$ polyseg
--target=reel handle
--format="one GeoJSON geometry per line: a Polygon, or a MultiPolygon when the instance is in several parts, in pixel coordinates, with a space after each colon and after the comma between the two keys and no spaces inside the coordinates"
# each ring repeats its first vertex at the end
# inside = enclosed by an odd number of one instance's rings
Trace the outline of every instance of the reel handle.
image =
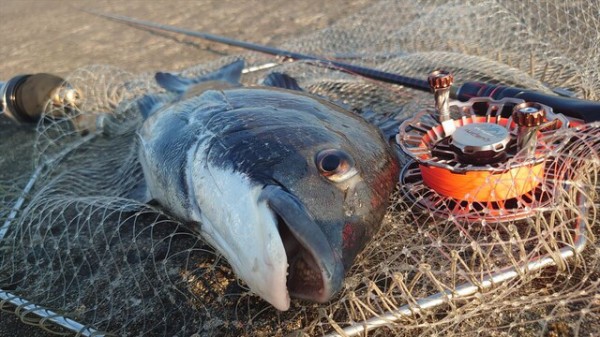
{"type": "Polygon", "coordinates": [[[501,86],[478,82],[468,82],[455,89],[454,97],[461,101],[466,101],[473,97],[489,97],[497,100],[508,97],[523,99],[528,102],[537,102],[551,107],[555,113],[560,113],[570,117],[580,119],[587,123],[596,121],[600,121],[600,102],[580,99],[563,97],[546,94],[515,87],[501,86]]]}

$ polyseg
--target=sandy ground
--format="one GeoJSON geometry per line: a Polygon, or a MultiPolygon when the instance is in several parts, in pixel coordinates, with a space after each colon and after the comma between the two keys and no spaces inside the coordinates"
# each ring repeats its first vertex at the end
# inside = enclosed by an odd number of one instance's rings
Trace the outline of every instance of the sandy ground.
{"type": "Polygon", "coordinates": [[[1,0],[0,25],[2,33],[0,48],[0,79],[6,79],[17,74],[46,71],[64,75],[80,67],[92,64],[110,64],[132,72],[182,69],[235,50],[230,48],[198,41],[169,39],[108,21],[82,12],[79,8],[92,8],[104,12],[118,14],[215,33],[263,44],[278,45],[290,38],[321,29],[367,5],[368,1],[363,0],[309,1],[295,1],[275,0],[266,2],[258,0],[244,1],[221,0],[187,1],[85,1],[1,0]]]}
{"type": "MultiPolygon", "coordinates": [[[[104,12],[124,15],[228,36],[263,44],[278,45],[293,37],[319,30],[342,18],[347,16],[368,5],[368,0],[302,1],[273,0],[269,1],[254,0],[246,1],[233,0],[175,1],[100,1],[0,0],[0,81],[6,80],[18,74],[42,72],[48,72],[64,76],[78,68],[95,64],[112,65],[134,73],[161,70],[180,70],[231,53],[237,53],[239,49],[183,38],[168,38],[112,22],[81,12],[80,8],[92,8],[104,12]]],[[[0,155],[7,163],[19,163],[20,170],[29,170],[31,166],[26,160],[13,160],[16,152],[29,159],[28,148],[19,147],[21,137],[30,137],[34,134],[25,127],[18,128],[5,120],[0,119],[0,132],[17,146],[15,153],[4,153],[0,155]]],[[[43,330],[21,323],[15,315],[0,311],[0,336],[47,336],[43,330]]]]}

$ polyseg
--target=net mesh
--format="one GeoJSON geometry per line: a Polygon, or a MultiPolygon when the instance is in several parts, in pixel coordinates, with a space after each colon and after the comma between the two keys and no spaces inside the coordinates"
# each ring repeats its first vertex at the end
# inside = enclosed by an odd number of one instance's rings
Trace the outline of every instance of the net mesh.
{"type": "MultiPolygon", "coordinates": [[[[396,191],[382,227],[348,273],[342,291],[328,304],[315,304],[294,300],[288,312],[279,312],[255,296],[235,276],[226,261],[191,230],[162,211],[126,198],[142,178],[137,156],[136,130],[141,121],[132,104],[140,94],[159,91],[149,74],[129,74],[114,68],[94,66],[73,73],[66,79],[81,91],[85,100],[72,119],[82,121],[93,130],[83,137],[67,120],[41,123],[31,136],[34,153],[36,180],[30,192],[25,187],[32,172],[13,174],[4,169],[0,175],[0,223],[8,223],[6,235],[0,241],[0,294],[15,294],[93,329],[121,336],[277,335],[282,336],[320,335],[334,333],[343,335],[454,336],[587,336],[600,332],[600,248],[597,243],[597,178],[600,148],[600,128],[595,123],[544,134],[548,159],[536,193],[515,205],[525,208],[526,216],[507,219],[494,210],[499,206],[484,202],[456,203],[429,191],[420,180],[404,180],[396,191]],[[24,201],[15,217],[10,212],[19,200],[24,201]],[[375,327],[367,332],[362,331],[366,320],[375,327]],[[93,131],[97,119],[103,121],[103,128],[93,131]],[[572,252],[587,242],[583,251],[572,252]]],[[[592,1],[380,1],[316,33],[286,43],[281,48],[338,59],[422,79],[433,69],[442,68],[453,72],[457,83],[475,80],[531,88],[545,93],[561,87],[584,99],[600,99],[600,5],[592,1]]],[[[303,62],[290,62],[274,68],[296,77],[303,88],[358,110],[370,110],[390,118],[404,119],[433,106],[433,95],[402,87],[373,82],[354,75],[326,69],[303,62]]],[[[268,56],[248,53],[224,58],[183,71],[185,75],[202,74],[242,56],[250,66],[274,61],[268,56]]],[[[65,332],[45,320],[35,319],[24,305],[16,308],[0,297],[0,308],[16,313],[29,323],[57,333],[65,332]]],[[[256,83],[266,72],[245,74],[244,84],[256,83]]],[[[0,166],[7,168],[12,159],[2,157],[0,166]]],[[[3,154],[16,144],[1,143],[3,154]]],[[[403,165],[409,163],[409,156],[402,156],[403,165]]]]}

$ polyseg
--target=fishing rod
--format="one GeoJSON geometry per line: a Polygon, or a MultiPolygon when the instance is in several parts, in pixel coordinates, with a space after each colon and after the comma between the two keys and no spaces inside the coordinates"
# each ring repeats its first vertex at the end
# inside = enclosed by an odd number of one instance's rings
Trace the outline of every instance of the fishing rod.
{"type": "MultiPolygon", "coordinates": [[[[208,33],[188,30],[173,26],[117,15],[103,13],[90,10],[82,10],[87,13],[138,27],[166,31],[204,39],[210,41],[276,56],[283,59],[311,61],[318,65],[344,71],[355,74],[374,80],[429,92],[431,88],[428,81],[338,61],[321,58],[316,56],[299,53],[243,41],[208,33]]],[[[450,98],[456,99],[460,101],[467,101],[474,97],[489,97],[496,100],[504,98],[517,98],[531,102],[537,102],[551,107],[556,112],[564,115],[582,120],[587,123],[600,120],[600,102],[552,95],[516,87],[496,85],[483,82],[468,82],[458,86],[454,85],[450,86],[450,98]]]]}

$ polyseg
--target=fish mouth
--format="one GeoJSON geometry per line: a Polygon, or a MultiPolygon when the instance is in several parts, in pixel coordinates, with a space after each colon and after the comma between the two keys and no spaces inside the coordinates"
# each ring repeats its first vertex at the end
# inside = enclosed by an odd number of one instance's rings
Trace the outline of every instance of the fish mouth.
{"type": "Polygon", "coordinates": [[[326,235],[297,197],[278,186],[268,185],[262,190],[261,197],[265,198],[277,221],[278,229],[287,256],[288,264],[287,286],[290,296],[322,303],[328,301],[341,287],[344,274],[343,263],[335,252],[326,235]]]}

